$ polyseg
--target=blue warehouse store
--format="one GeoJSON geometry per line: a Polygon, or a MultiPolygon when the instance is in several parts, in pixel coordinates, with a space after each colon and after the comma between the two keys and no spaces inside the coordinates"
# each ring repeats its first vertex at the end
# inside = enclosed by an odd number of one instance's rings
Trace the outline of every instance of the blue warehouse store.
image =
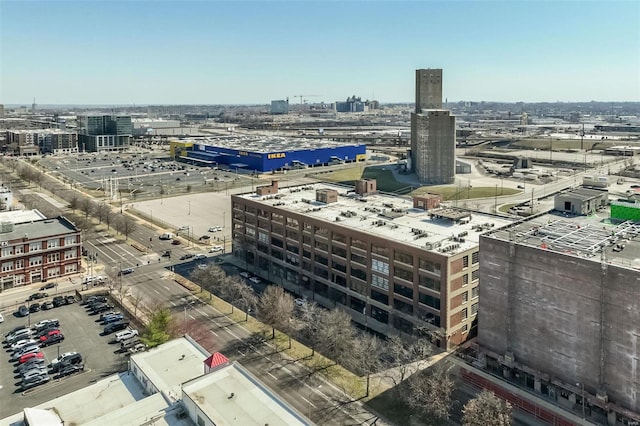
{"type": "Polygon", "coordinates": [[[301,139],[242,137],[228,137],[210,138],[193,138],[171,141],[171,155],[177,160],[199,165],[217,167],[222,165],[232,169],[245,170],[259,172],[268,172],[322,166],[333,164],[363,161],[366,157],[366,144],[347,144],[331,141],[324,141],[301,139]]]}

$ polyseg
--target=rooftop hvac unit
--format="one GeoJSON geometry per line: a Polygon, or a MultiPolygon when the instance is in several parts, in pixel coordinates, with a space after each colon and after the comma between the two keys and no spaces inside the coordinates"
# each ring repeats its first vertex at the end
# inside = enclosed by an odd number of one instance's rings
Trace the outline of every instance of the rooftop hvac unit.
{"type": "Polygon", "coordinates": [[[15,228],[15,224],[12,222],[1,222],[0,225],[0,232],[5,233],[9,232],[13,232],[15,228]]]}

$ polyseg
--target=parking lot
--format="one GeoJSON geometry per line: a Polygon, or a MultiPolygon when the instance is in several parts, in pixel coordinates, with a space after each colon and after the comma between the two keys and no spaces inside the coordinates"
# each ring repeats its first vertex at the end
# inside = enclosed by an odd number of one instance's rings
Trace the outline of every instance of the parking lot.
{"type": "Polygon", "coordinates": [[[88,315],[84,306],[76,303],[34,313],[26,317],[17,317],[11,312],[3,312],[5,320],[0,326],[0,334],[4,337],[11,330],[20,325],[30,326],[46,319],[58,319],[60,330],[66,338],[60,343],[42,348],[47,365],[60,354],[67,352],[78,352],[82,355],[85,371],[60,379],[51,374],[51,381],[22,393],[19,386],[20,378],[13,363],[9,362],[10,353],[5,347],[0,353],[0,402],[0,419],[19,412],[24,408],[36,406],[44,402],[84,387],[102,378],[127,369],[127,356],[116,352],[120,346],[110,342],[114,339],[114,335],[101,336],[104,327],[99,321],[99,315],[88,315]]]}

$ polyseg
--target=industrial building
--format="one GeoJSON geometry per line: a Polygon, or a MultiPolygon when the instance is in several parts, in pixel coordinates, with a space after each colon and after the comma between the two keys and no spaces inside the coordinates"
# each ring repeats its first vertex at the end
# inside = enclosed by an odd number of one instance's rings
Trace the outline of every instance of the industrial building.
{"type": "Polygon", "coordinates": [[[362,144],[354,145],[325,140],[320,141],[307,139],[275,137],[266,138],[245,136],[193,138],[170,141],[170,155],[177,160],[187,161],[195,164],[216,167],[222,165],[234,170],[245,170],[253,172],[267,172],[312,167],[344,162],[363,161],[366,157],[366,146],[362,144]]]}
{"type": "Polygon", "coordinates": [[[418,69],[416,73],[416,94],[415,111],[411,115],[411,145],[410,160],[411,170],[415,172],[421,182],[429,184],[450,184],[454,182],[456,169],[455,154],[455,118],[449,110],[442,109],[442,69],[418,69]]]}
{"type": "Polygon", "coordinates": [[[7,130],[4,145],[1,151],[14,155],[33,155],[50,153],[51,154],[65,154],[78,152],[78,137],[77,132],[54,129],[40,129],[36,130],[7,130]]]}
{"type": "Polygon", "coordinates": [[[481,358],[486,368],[520,384],[543,398],[569,408],[581,407],[587,419],[599,424],[631,424],[640,420],[640,252],[640,206],[632,203],[613,202],[610,218],[604,191],[582,190],[572,194],[563,194],[555,201],[560,210],[535,216],[485,234],[480,237],[480,278],[481,282],[478,343],[483,354],[481,358]]]}
{"type": "Polygon", "coordinates": [[[79,141],[80,149],[84,152],[92,152],[122,150],[129,146],[133,133],[133,124],[130,116],[126,115],[86,115],[77,117],[80,129],[79,141]]]}
{"type": "Polygon", "coordinates": [[[275,115],[288,114],[289,112],[289,102],[288,98],[285,100],[272,100],[271,103],[271,114],[275,115]]]}
{"type": "Polygon", "coordinates": [[[80,272],[81,254],[81,237],[80,230],[71,222],[63,216],[49,219],[36,210],[22,212],[10,212],[0,213],[0,260],[2,267],[0,274],[0,291],[15,287],[44,281],[80,272]]]}
{"type": "Polygon", "coordinates": [[[464,210],[439,208],[440,197],[436,195],[416,196],[413,200],[377,193],[375,180],[360,180],[355,188],[326,184],[318,184],[278,189],[276,181],[268,186],[269,190],[232,196],[233,232],[234,252],[246,260],[247,268],[296,294],[330,308],[339,307],[349,313],[357,324],[384,335],[403,334],[428,336],[441,347],[450,349],[464,342],[473,334],[478,303],[479,263],[478,236],[489,229],[506,225],[509,219],[469,212],[464,210]]]}

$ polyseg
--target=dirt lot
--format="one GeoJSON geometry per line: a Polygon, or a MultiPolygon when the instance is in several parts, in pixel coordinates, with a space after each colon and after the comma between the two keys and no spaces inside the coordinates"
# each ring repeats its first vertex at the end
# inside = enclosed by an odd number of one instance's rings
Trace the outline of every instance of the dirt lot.
{"type": "Polygon", "coordinates": [[[10,353],[5,347],[0,352],[0,419],[19,412],[26,407],[32,407],[54,398],[84,387],[100,379],[120,371],[126,371],[128,357],[114,352],[119,348],[114,344],[108,343],[113,339],[113,335],[104,337],[99,335],[104,328],[98,321],[99,315],[89,316],[84,307],[77,303],[34,313],[24,319],[6,313],[4,323],[0,324],[0,335],[4,336],[10,330],[20,325],[31,325],[45,319],[59,319],[60,329],[66,338],[61,343],[45,347],[43,351],[48,364],[62,352],[80,352],[85,362],[85,372],[58,380],[53,377],[49,383],[37,387],[22,395],[18,386],[20,379],[14,371],[15,365],[9,362],[10,353]]]}

